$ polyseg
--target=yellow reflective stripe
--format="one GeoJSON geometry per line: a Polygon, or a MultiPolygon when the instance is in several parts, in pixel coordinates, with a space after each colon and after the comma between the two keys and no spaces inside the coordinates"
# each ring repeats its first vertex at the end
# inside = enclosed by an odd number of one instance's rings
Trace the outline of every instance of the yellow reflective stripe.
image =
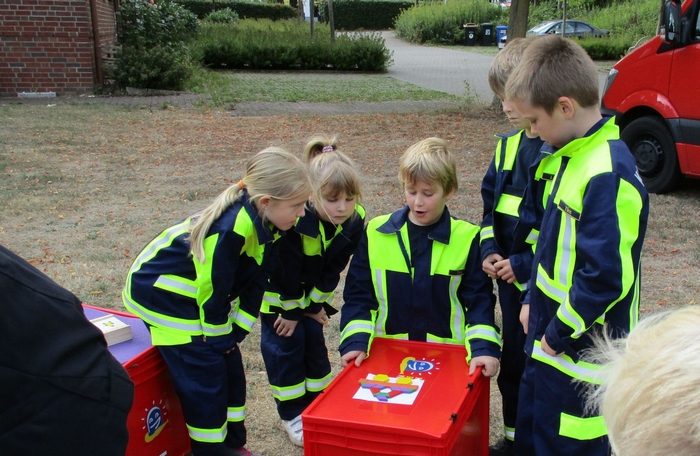
{"type": "Polygon", "coordinates": [[[122,299],[127,310],[153,326],[157,326],[185,332],[191,335],[198,335],[202,334],[202,328],[200,320],[190,320],[171,317],[158,313],[152,311],[142,306],[132,299],[125,288],[122,293],[122,299]]]}
{"type": "Polygon", "coordinates": [[[251,330],[257,318],[245,311],[241,309],[239,304],[237,302],[232,313],[232,318],[233,323],[240,327],[248,332],[251,330]]]}
{"type": "Polygon", "coordinates": [[[552,356],[544,352],[541,346],[541,341],[536,340],[533,347],[532,358],[548,365],[558,370],[568,376],[582,381],[594,384],[602,384],[601,366],[580,360],[576,362],[569,356],[565,354],[560,354],[556,356],[552,356]]]}
{"type": "Polygon", "coordinates": [[[521,197],[504,193],[500,197],[494,211],[503,214],[509,215],[515,217],[519,217],[519,212],[518,212],[522,199],[521,197]]]}
{"type": "Polygon", "coordinates": [[[515,428],[513,427],[504,426],[504,438],[510,441],[514,441],[515,433],[515,428]]]}
{"type": "Polygon", "coordinates": [[[198,287],[196,285],[196,281],[173,275],[168,274],[166,275],[161,275],[154,284],[154,287],[178,294],[189,298],[196,299],[198,287]]]}
{"type": "Polygon", "coordinates": [[[245,420],[246,406],[240,406],[238,407],[227,407],[227,421],[232,422],[241,422],[245,420]]]}
{"type": "Polygon", "coordinates": [[[578,440],[591,440],[607,435],[607,428],[603,416],[581,417],[574,416],[562,412],[560,415],[560,420],[559,435],[578,440]]]}
{"type": "MultiPolygon", "coordinates": [[[[313,238],[308,236],[302,235],[302,250],[305,256],[320,256],[322,252],[321,245],[321,240],[319,237],[313,238]]],[[[321,232],[323,231],[323,228],[320,228],[321,232]]]]}
{"type": "Polygon", "coordinates": [[[280,387],[281,386],[270,385],[272,392],[273,397],[278,400],[282,401],[286,401],[299,398],[303,396],[306,392],[305,382],[303,381],[295,385],[280,387]]]}
{"type": "Polygon", "coordinates": [[[290,310],[298,308],[302,308],[306,307],[304,298],[293,299],[283,300],[280,298],[280,294],[270,291],[266,291],[263,296],[263,300],[269,307],[270,305],[282,308],[284,310],[290,310]]]}
{"type": "Polygon", "coordinates": [[[453,338],[445,338],[439,337],[429,333],[427,333],[426,336],[426,341],[430,342],[461,345],[463,340],[464,339],[457,340],[453,338]]]}
{"type": "MultiPolygon", "coordinates": [[[[621,292],[620,297],[612,302],[610,307],[625,297],[635,287],[633,291],[634,297],[638,298],[636,287],[639,281],[639,272],[635,267],[632,255],[634,243],[638,240],[640,227],[639,223],[640,219],[640,215],[643,208],[643,202],[639,193],[635,187],[627,181],[621,180],[619,185],[616,203],[618,226],[620,237],[620,243],[618,250],[622,274],[621,279],[621,292]]],[[[639,305],[637,300],[631,307],[634,309],[639,305]]],[[[636,321],[636,317],[630,321],[636,321]]]]}
{"type": "Polygon", "coordinates": [[[493,226],[489,225],[490,226],[485,226],[481,228],[480,235],[480,242],[486,239],[493,238],[494,236],[494,231],[493,226]]]}
{"type": "Polygon", "coordinates": [[[548,277],[546,272],[540,263],[538,266],[536,277],[536,282],[537,288],[541,290],[545,295],[559,303],[562,303],[566,298],[568,293],[565,289],[561,289],[559,284],[556,284],[553,280],[548,277]]]}
{"type": "Polygon", "coordinates": [[[348,323],[343,329],[340,338],[341,342],[347,338],[355,334],[362,333],[366,333],[372,336],[374,332],[374,326],[371,321],[361,320],[353,320],[348,323]]]}
{"type": "Polygon", "coordinates": [[[555,279],[561,286],[561,288],[567,289],[567,284],[571,283],[573,276],[573,272],[575,259],[576,237],[574,226],[574,218],[561,211],[561,216],[562,222],[560,228],[558,243],[557,255],[555,259],[554,268],[555,279]]]}
{"type": "Polygon", "coordinates": [[[471,325],[467,328],[466,337],[466,341],[470,341],[474,339],[480,339],[489,341],[498,344],[500,347],[502,344],[501,338],[497,331],[492,326],[486,325],[471,325]]]}
{"type": "Polygon", "coordinates": [[[583,319],[575,310],[571,305],[569,297],[567,295],[562,303],[557,310],[556,315],[559,320],[573,330],[571,337],[574,338],[578,338],[585,332],[587,328],[583,319]]]}
{"type": "Polygon", "coordinates": [[[153,258],[161,249],[170,245],[175,239],[181,235],[189,232],[190,224],[190,220],[189,218],[184,221],[163,231],[160,235],[151,241],[138,256],[130,269],[130,273],[134,272],[139,270],[143,264],[153,258]]]}
{"type": "Polygon", "coordinates": [[[398,333],[396,334],[383,334],[382,333],[381,338],[389,339],[402,340],[408,340],[408,333],[398,333]]]}
{"type": "Polygon", "coordinates": [[[386,277],[381,269],[374,270],[374,277],[375,295],[378,301],[378,305],[375,329],[377,335],[381,335],[385,334],[385,325],[388,314],[388,310],[387,297],[385,292],[386,288],[386,277]]]}
{"type": "Polygon", "coordinates": [[[450,312],[450,330],[452,335],[451,339],[461,344],[465,339],[465,334],[466,318],[460,301],[457,293],[463,276],[461,275],[451,275],[449,283],[449,294],[451,307],[450,312]]]}
{"type": "Polygon", "coordinates": [[[306,386],[306,390],[312,392],[319,392],[324,390],[330,383],[332,379],[332,373],[329,372],[327,375],[322,378],[318,379],[314,379],[306,378],[305,384],[306,386]]]}
{"type": "Polygon", "coordinates": [[[317,303],[326,302],[331,303],[334,293],[333,291],[328,292],[324,292],[315,287],[309,292],[308,298],[317,303]]]}
{"type": "Polygon", "coordinates": [[[516,281],[513,282],[513,284],[520,292],[527,290],[528,286],[527,282],[523,284],[522,284],[516,280],[516,281]]]}
{"type": "Polygon", "coordinates": [[[226,437],[227,433],[227,425],[228,424],[224,423],[221,428],[215,429],[211,429],[199,428],[186,424],[190,438],[195,441],[207,443],[220,443],[224,441],[226,437]]]}
{"type": "Polygon", "coordinates": [[[531,244],[536,244],[537,241],[539,236],[539,230],[533,228],[530,232],[525,240],[526,243],[531,244]]]}

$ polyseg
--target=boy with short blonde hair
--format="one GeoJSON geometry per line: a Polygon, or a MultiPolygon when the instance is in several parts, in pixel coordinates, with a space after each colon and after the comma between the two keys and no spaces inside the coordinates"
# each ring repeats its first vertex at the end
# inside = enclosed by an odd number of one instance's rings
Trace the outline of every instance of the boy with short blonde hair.
{"type": "Polygon", "coordinates": [[[521,313],[521,320],[527,335],[525,347],[528,356],[520,388],[515,443],[516,455],[608,455],[610,450],[603,418],[586,413],[582,393],[586,383],[600,383],[600,366],[580,359],[585,350],[591,347],[594,333],[604,332],[611,338],[618,338],[631,330],[638,318],[640,257],[648,216],[648,195],[637,173],[635,161],[626,145],[619,138],[619,130],[613,119],[602,118],[598,106],[598,80],[596,66],[582,48],[571,40],[555,36],[537,38],[526,50],[521,61],[506,83],[506,97],[523,118],[530,122],[532,131],[548,143],[552,156],[543,159],[538,168],[554,172],[552,183],[544,197],[546,204],[535,252],[533,274],[521,313]]]}
{"type": "Polygon", "coordinates": [[[512,455],[517,412],[519,386],[525,362],[524,346],[525,336],[519,318],[521,307],[521,296],[530,278],[533,256],[533,246],[536,240],[542,213],[522,203],[527,186],[534,185],[534,170],[542,157],[540,151],[543,141],[530,131],[529,123],[520,117],[505,96],[505,85],[512,71],[518,64],[533,39],[517,38],[512,40],[496,55],[489,71],[488,81],[494,93],[501,101],[503,112],[515,129],[507,133],[496,135],[499,139],[494,156],[482,181],[481,192],[483,203],[483,216],[481,225],[480,242],[482,269],[496,281],[502,318],[503,353],[497,382],[502,398],[504,437],[490,452],[493,456],[512,455]]]}
{"type": "Polygon", "coordinates": [[[441,138],[428,138],[408,148],[400,160],[399,178],[404,188],[407,205],[393,213],[377,217],[369,222],[351,262],[344,289],[344,304],[341,311],[341,331],[340,352],[343,365],[353,362],[358,367],[367,356],[374,336],[465,345],[471,372],[482,365],[484,375],[493,376],[498,372],[500,349],[500,336],[494,322],[494,298],[488,278],[480,269],[478,246],[479,230],[477,226],[450,216],[445,203],[458,188],[455,161],[441,138]]]}

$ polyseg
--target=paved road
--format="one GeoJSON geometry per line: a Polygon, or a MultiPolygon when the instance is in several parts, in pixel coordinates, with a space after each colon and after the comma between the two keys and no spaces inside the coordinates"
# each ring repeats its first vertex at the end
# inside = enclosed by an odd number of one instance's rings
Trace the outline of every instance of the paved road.
{"type": "MultiPolygon", "coordinates": [[[[387,48],[393,51],[393,64],[388,71],[389,76],[426,88],[444,92],[459,96],[471,95],[486,103],[491,102],[493,95],[487,81],[488,71],[494,56],[466,50],[462,48],[456,49],[412,44],[396,37],[394,31],[382,31],[382,35],[385,41],[387,48]]],[[[601,70],[599,74],[599,81],[601,93],[606,79],[607,70],[601,70]]]]}
{"type": "Polygon", "coordinates": [[[388,76],[423,87],[460,96],[469,95],[476,96],[479,100],[489,103],[493,97],[487,79],[488,70],[494,57],[479,53],[441,47],[416,45],[403,40],[396,37],[394,31],[383,31],[382,35],[385,41],[387,48],[393,51],[393,65],[389,67],[388,76]]]}

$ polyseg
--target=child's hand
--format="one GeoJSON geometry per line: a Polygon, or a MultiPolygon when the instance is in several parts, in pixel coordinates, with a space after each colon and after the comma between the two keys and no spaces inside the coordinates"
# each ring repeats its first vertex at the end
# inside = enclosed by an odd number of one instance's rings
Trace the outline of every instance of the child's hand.
{"type": "Polygon", "coordinates": [[[505,281],[511,285],[515,280],[515,275],[511,266],[510,260],[507,258],[496,262],[494,265],[495,269],[496,269],[498,278],[505,281]]]}
{"type": "Polygon", "coordinates": [[[325,310],[325,309],[322,308],[319,312],[315,313],[305,313],[304,315],[316,321],[322,325],[326,325],[330,322],[330,318],[328,316],[325,310]]]}
{"type": "Polygon", "coordinates": [[[551,356],[556,356],[559,354],[555,350],[550,347],[546,340],[546,336],[545,338],[544,334],[541,340],[541,346],[544,352],[550,355],[551,356]]]}
{"type": "Polygon", "coordinates": [[[498,278],[497,274],[497,270],[495,266],[496,263],[503,260],[502,256],[497,253],[492,253],[485,258],[482,264],[482,269],[487,275],[493,279],[497,279],[498,278]]]}
{"type": "Polygon", "coordinates": [[[519,316],[519,319],[522,326],[525,334],[529,333],[528,332],[529,310],[530,310],[529,305],[524,303],[525,304],[522,304],[519,316]]]}
{"type": "Polygon", "coordinates": [[[279,314],[273,326],[276,330],[276,334],[283,337],[290,337],[293,333],[297,325],[298,321],[294,320],[289,320],[285,319],[279,314]]]}
{"type": "Polygon", "coordinates": [[[344,369],[347,365],[354,360],[355,367],[359,367],[363,361],[367,358],[367,353],[357,350],[353,350],[341,356],[341,365],[344,369]]]}
{"type": "Polygon", "coordinates": [[[478,356],[473,358],[469,364],[469,375],[473,374],[477,367],[479,366],[483,367],[482,373],[484,376],[491,377],[496,375],[499,370],[500,362],[497,358],[490,356],[478,356]]]}

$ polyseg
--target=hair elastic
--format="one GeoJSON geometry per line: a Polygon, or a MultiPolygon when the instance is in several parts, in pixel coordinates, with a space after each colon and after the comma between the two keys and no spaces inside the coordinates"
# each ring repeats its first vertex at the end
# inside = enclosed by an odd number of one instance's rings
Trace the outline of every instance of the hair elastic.
{"type": "Polygon", "coordinates": [[[236,185],[237,185],[239,189],[243,189],[246,188],[246,185],[243,179],[242,179],[238,181],[236,185]]]}
{"type": "Polygon", "coordinates": [[[331,152],[335,151],[336,147],[333,145],[324,145],[321,151],[322,153],[331,152]]]}

